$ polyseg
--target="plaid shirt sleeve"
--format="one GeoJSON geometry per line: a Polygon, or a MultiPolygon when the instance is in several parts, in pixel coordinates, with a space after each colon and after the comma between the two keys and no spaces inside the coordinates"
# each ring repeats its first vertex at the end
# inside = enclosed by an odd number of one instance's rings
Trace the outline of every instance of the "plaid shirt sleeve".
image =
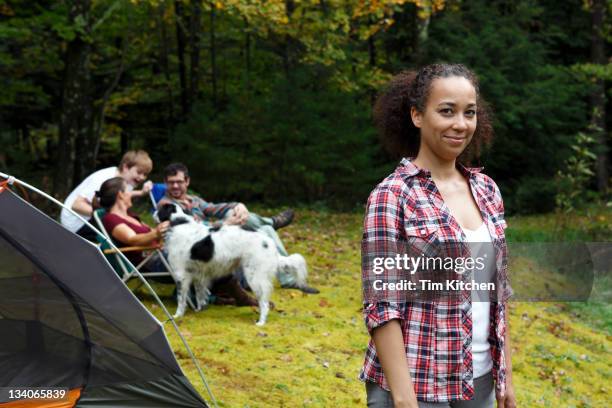
{"type": "Polygon", "coordinates": [[[201,212],[204,218],[215,218],[220,220],[224,218],[230,210],[234,208],[238,203],[234,202],[226,203],[215,203],[207,202],[201,198],[197,197],[193,199],[197,201],[194,206],[198,208],[201,212]]]}
{"type": "Polygon", "coordinates": [[[379,301],[375,303],[370,303],[365,306],[363,312],[366,325],[369,333],[372,334],[372,331],[376,328],[383,325],[391,320],[396,319],[401,320],[405,318],[405,308],[402,304],[379,301]]]}
{"type": "Polygon", "coordinates": [[[495,223],[500,230],[500,234],[503,238],[500,244],[500,261],[498,266],[499,274],[498,286],[500,289],[500,294],[499,299],[501,303],[507,302],[514,292],[510,284],[508,273],[508,266],[507,262],[508,256],[508,250],[505,238],[505,229],[507,228],[507,224],[505,220],[505,211],[503,199],[499,188],[496,184],[490,177],[486,176],[485,179],[488,186],[493,192],[492,202],[495,208],[490,211],[494,215],[495,223]]]}
{"type": "MultiPolygon", "coordinates": [[[[393,256],[396,244],[400,240],[401,222],[403,216],[401,206],[394,191],[384,188],[377,188],[372,192],[368,201],[366,215],[364,221],[362,243],[362,282],[364,282],[364,291],[368,290],[373,276],[370,259],[373,255],[380,256],[393,256]]],[[[363,311],[366,326],[369,332],[393,319],[403,319],[406,314],[401,312],[402,307],[397,303],[388,302],[384,300],[365,303],[363,311]]],[[[364,294],[364,299],[373,300],[373,296],[364,294]]]]}

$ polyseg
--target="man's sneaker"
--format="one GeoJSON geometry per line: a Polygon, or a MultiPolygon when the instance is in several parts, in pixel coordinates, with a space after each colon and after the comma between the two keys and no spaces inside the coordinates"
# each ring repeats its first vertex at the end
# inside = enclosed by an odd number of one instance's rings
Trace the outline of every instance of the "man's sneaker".
{"type": "Polygon", "coordinates": [[[280,286],[284,289],[297,289],[305,293],[310,294],[317,294],[321,292],[317,289],[313,287],[307,286],[309,285],[299,286],[293,282],[292,284],[288,284],[282,285],[280,286]]]}
{"type": "Polygon", "coordinates": [[[292,209],[288,209],[275,216],[272,217],[273,223],[272,227],[276,230],[277,230],[284,227],[288,225],[293,221],[294,217],[294,212],[292,209]]]}

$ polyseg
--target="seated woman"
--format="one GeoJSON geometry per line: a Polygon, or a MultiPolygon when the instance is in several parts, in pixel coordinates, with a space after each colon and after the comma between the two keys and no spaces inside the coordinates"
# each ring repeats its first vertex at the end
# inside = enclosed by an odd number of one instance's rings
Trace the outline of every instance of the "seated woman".
{"type": "MultiPolygon", "coordinates": [[[[125,180],[119,176],[105,181],[96,195],[99,205],[107,211],[102,220],[104,227],[110,234],[118,247],[143,246],[154,246],[160,243],[163,235],[169,227],[169,221],[162,222],[153,229],[141,221],[137,215],[130,210],[132,206],[131,193],[128,189],[125,180]]],[[[212,289],[212,293],[215,297],[216,303],[229,304],[235,304],[239,306],[254,306],[258,304],[256,300],[248,295],[240,286],[234,276],[216,282],[212,289]]],[[[161,261],[154,258],[142,268],[147,271],[156,271],[165,270],[161,261]]],[[[132,251],[124,253],[134,265],[140,264],[144,258],[142,251],[132,251]]]]}
{"type": "MultiPolygon", "coordinates": [[[[132,206],[132,193],[127,189],[127,184],[123,178],[119,177],[115,177],[107,180],[102,185],[99,192],[95,192],[99,201],[99,205],[107,211],[102,220],[105,229],[108,231],[118,247],[143,246],[154,246],[159,244],[163,233],[169,228],[169,222],[160,223],[153,230],[147,225],[141,222],[138,216],[130,210],[132,206]]],[[[144,259],[142,251],[125,252],[127,257],[134,265],[138,265],[144,259]]],[[[153,266],[146,265],[148,270],[153,266]]]]}

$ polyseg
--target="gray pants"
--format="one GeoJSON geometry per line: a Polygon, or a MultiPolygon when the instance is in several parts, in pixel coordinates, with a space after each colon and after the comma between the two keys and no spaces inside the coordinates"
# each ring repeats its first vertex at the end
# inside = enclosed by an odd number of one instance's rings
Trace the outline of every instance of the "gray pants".
{"type": "MultiPolygon", "coordinates": [[[[267,236],[273,240],[277,249],[282,256],[288,256],[288,253],[285,248],[276,231],[272,226],[273,222],[271,218],[267,217],[263,217],[254,213],[249,213],[249,216],[245,225],[267,236]]],[[[295,283],[295,277],[287,272],[279,270],[277,273],[277,277],[281,285],[289,285],[295,283]]]]}
{"type": "MultiPolygon", "coordinates": [[[[473,400],[462,400],[447,402],[426,402],[418,401],[419,408],[493,408],[495,403],[495,395],[492,372],[490,372],[480,377],[474,379],[475,394],[473,400]]],[[[393,400],[390,392],[385,390],[376,384],[371,382],[366,382],[367,404],[367,408],[393,408],[393,400]]]]}

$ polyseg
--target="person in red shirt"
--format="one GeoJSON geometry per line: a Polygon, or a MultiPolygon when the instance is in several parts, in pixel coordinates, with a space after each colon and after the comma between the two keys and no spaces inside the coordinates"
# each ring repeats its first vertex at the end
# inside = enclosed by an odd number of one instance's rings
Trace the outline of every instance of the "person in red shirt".
{"type": "Polygon", "coordinates": [[[507,269],[504,210],[502,198],[495,182],[478,168],[468,168],[461,164],[469,162],[492,137],[492,126],[473,71],[460,64],[434,64],[423,67],[417,72],[403,72],[393,78],[388,87],[378,98],[373,112],[383,141],[390,152],[403,158],[396,170],[375,187],[368,200],[362,242],[362,275],[365,323],[371,337],[359,378],[366,383],[368,407],[453,408],[493,408],[496,399],[498,408],[516,408],[512,375],[506,303],[512,292],[507,279],[507,269]],[[468,242],[477,233],[493,252],[490,269],[496,271],[497,297],[484,308],[474,303],[469,292],[453,299],[430,301],[409,299],[379,290],[385,279],[398,278],[397,269],[379,270],[371,254],[393,253],[393,248],[418,247],[418,255],[436,254],[468,242]],[[473,344],[477,340],[487,348],[484,353],[473,344]],[[477,361],[475,353],[486,361],[477,361]]]}
{"type": "MultiPolygon", "coordinates": [[[[127,183],[122,177],[115,177],[105,181],[97,194],[100,206],[106,209],[107,211],[102,220],[105,228],[111,235],[118,247],[143,246],[152,246],[157,245],[163,234],[169,227],[169,221],[161,223],[153,229],[141,221],[137,214],[131,211],[132,203],[132,192],[128,190],[127,183]]],[[[126,252],[126,255],[134,265],[138,265],[143,259],[142,252],[126,252]]]]}

